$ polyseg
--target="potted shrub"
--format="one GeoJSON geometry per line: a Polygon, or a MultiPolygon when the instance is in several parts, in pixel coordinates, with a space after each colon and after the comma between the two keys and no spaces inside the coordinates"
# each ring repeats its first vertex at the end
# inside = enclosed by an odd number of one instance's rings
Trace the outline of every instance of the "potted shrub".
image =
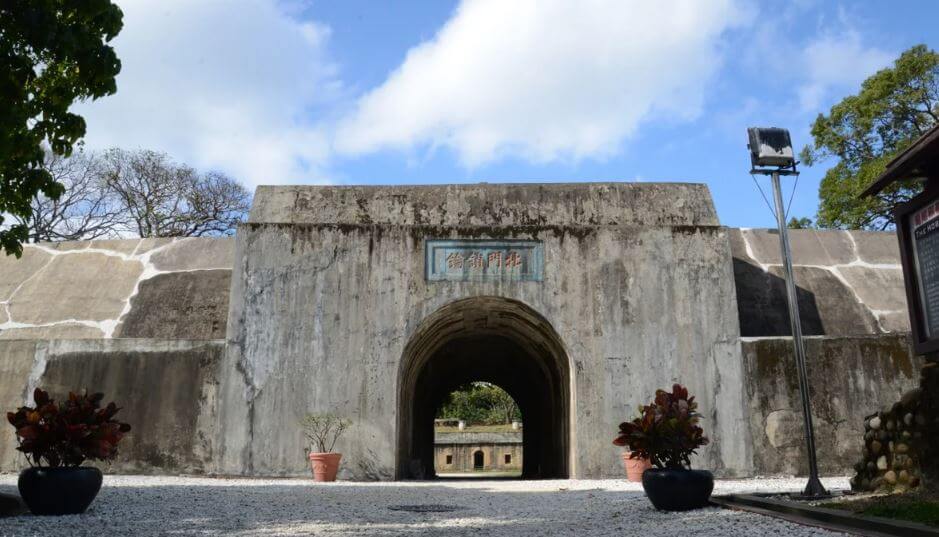
{"type": "Polygon", "coordinates": [[[690,457],[700,447],[709,443],[698,423],[700,419],[694,397],[689,397],[687,389],[676,383],[671,392],[657,390],[653,403],[640,407],[640,414],[633,421],[621,423],[619,435],[613,440],[615,445],[630,447],[633,457],[648,459],[654,468],[643,471],[642,480],[643,487],[652,504],[659,510],[682,511],[706,506],[713,488],[713,475],[707,471],[690,469],[690,457]]]}
{"type": "Polygon", "coordinates": [[[33,395],[35,407],[25,406],[7,414],[8,421],[16,428],[17,450],[24,453],[31,467],[22,471],[17,482],[20,493],[29,510],[36,515],[82,514],[97,495],[102,482],[102,474],[98,468],[81,465],[87,461],[111,461],[117,454],[117,444],[130,429],[129,425],[112,419],[119,409],[113,402],[101,408],[102,393],[76,395],[70,392],[67,401],[56,404],[48,394],[37,387],[33,395]]]}
{"type": "Polygon", "coordinates": [[[336,453],[332,451],[338,439],[351,423],[349,420],[328,413],[326,414],[308,414],[301,419],[301,425],[304,435],[310,443],[308,456],[315,481],[335,481],[342,453],[336,453]]]}

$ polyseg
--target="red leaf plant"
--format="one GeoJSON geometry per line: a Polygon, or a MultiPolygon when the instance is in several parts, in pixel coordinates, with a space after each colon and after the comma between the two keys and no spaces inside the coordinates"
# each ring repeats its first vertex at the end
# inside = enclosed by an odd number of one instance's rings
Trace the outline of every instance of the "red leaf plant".
{"type": "Polygon", "coordinates": [[[675,383],[671,393],[661,389],[656,391],[655,398],[651,404],[639,407],[639,415],[631,421],[619,425],[619,435],[612,441],[615,445],[628,447],[631,451],[630,458],[647,458],[657,468],[679,469],[691,467],[689,458],[700,447],[706,445],[709,441],[703,434],[703,430],[698,424],[701,416],[697,412],[697,404],[693,397],[689,397],[687,388],[675,383]]]}
{"type": "Polygon", "coordinates": [[[117,454],[117,445],[126,433],[131,429],[130,425],[112,419],[120,409],[112,402],[101,408],[100,404],[104,396],[100,393],[77,395],[69,392],[68,401],[56,404],[43,389],[36,388],[33,395],[36,407],[25,406],[7,414],[8,421],[15,427],[18,444],[17,450],[23,452],[31,466],[66,467],[80,466],[86,460],[111,461],[117,454]]]}

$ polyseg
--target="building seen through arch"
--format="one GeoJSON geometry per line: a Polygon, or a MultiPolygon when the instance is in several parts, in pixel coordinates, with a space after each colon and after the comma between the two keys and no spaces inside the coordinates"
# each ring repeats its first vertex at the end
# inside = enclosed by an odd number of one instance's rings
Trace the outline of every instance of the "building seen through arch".
{"type": "Polygon", "coordinates": [[[498,386],[483,382],[475,382],[460,388],[449,395],[447,403],[441,406],[434,421],[434,475],[438,477],[520,477],[524,458],[522,417],[516,402],[498,386]],[[466,421],[452,416],[467,415],[466,421]]]}

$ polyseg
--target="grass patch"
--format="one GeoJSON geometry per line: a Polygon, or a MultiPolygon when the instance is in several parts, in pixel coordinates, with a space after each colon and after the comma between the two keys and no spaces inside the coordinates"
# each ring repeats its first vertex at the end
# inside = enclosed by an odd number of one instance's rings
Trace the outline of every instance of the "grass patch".
{"type": "Polygon", "coordinates": [[[912,493],[908,494],[902,494],[872,497],[834,503],[819,504],[819,506],[849,511],[856,514],[879,517],[918,523],[935,527],[939,527],[939,498],[934,494],[912,493]]]}
{"type": "Polygon", "coordinates": [[[862,514],[916,522],[939,527],[939,503],[922,501],[914,501],[904,505],[872,505],[864,510],[862,514]]]}
{"type": "Polygon", "coordinates": [[[520,430],[514,432],[511,425],[472,425],[470,426],[466,426],[461,432],[457,426],[436,426],[434,431],[444,433],[455,433],[459,432],[468,433],[479,433],[483,432],[492,433],[501,433],[520,432],[520,430]]]}

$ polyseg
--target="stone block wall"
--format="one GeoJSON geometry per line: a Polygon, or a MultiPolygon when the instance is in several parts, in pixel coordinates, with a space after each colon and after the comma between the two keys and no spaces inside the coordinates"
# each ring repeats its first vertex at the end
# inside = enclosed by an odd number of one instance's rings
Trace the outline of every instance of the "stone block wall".
{"type": "Polygon", "coordinates": [[[166,338],[177,339],[224,339],[231,274],[233,238],[190,238],[186,239],[135,239],[26,244],[22,258],[0,255],[0,339],[166,338]]]}
{"type": "MultiPolygon", "coordinates": [[[[820,473],[824,475],[845,475],[862,454],[865,417],[877,409],[890,406],[905,392],[917,386],[923,358],[912,354],[907,335],[812,337],[806,339],[806,354],[820,473]]],[[[754,473],[758,475],[806,475],[808,471],[799,388],[790,338],[762,338],[742,341],[747,383],[746,391],[749,408],[750,432],[753,443],[754,473]]]]}
{"type": "MultiPolygon", "coordinates": [[[[106,402],[115,401],[121,408],[117,419],[130,423],[133,429],[121,443],[119,457],[109,465],[102,466],[106,471],[120,473],[204,473],[210,470],[216,451],[215,417],[217,413],[218,367],[224,348],[223,341],[200,341],[121,339],[84,339],[80,340],[0,340],[0,408],[7,412],[32,401],[32,390],[40,386],[58,400],[68,395],[68,391],[98,391],[105,394],[106,402]]],[[[0,429],[0,472],[14,472],[26,466],[25,458],[17,451],[12,427],[5,423],[0,429]]]]}
{"type": "MultiPolygon", "coordinates": [[[[902,273],[896,234],[889,232],[807,230],[789,230],[791,248],[803,333],[807,335],[850,336],[910,332],[902,273]]],[[[777,231],[764,229],[730,229],[729,233],[733,259],[741,337],[791,336],[777,231]]]]}
{"type": "Polygon", "coordinates": [[[437,473],[463,473],[476,471],[521,472],[523,445],[521,432],[495,433],[477,433],[473,432],[453,433],[438,433],[435,436],[434,448],[435,452],[435,464],[437,473]],[[478,468],[474,465],[477,451],[482,454],[482,467],[478,468]]]}
{"type": "MultiPolygon", "coordinates": [[[[605,438],[658,388],[678,381],[690,384],[707,414],[704,426],[715,441],[696,463],[725,475],[792,474],[805,471],[800,410],[791,346],[777,235],[769,230],[721,228],[703,185],[510,185],[373,188],[266,187],[259,190],[251,220],[234,239],[140,239],[28,245],[21,260],[0,255],[0,402],[4,411],[22,405],[33,386],[51,388],[56,395],[87,386],[124,405],[123,417],[136,426],[112,472],[298,474],[307,472],[289,414],[334,403],[359,420],[345,440],[344,477],[393,478],[398,369],[405,345],[426,317],[457,298],[490,295],[519,300],[541,313],[558,330],[574,373],[577,475],[588,477],[621,475],[621,460],[605,438]],[[544,282],[428,283],[423,276],[423,242],[426,238],[521,238],[543,240],[549,261],[544,282]],[[325,373],[344,380],[324,386],[315,381],[325,373]],[[228,407],[219,410],[216,391],[228,407]],[[225,342],[231,296],[232,318],[225,342]]],[[[863,441],[865,418],[891,405],[917,384],[922,359],[909,353],[903,284],[895,236],[890,233],[795,230],[791,233],[803,323],[808,349],[823,474],[843,474],[873,446],[863,441]]],[[[0,472],[19,468],[11,434],[0,434],[0,472]]]]}

